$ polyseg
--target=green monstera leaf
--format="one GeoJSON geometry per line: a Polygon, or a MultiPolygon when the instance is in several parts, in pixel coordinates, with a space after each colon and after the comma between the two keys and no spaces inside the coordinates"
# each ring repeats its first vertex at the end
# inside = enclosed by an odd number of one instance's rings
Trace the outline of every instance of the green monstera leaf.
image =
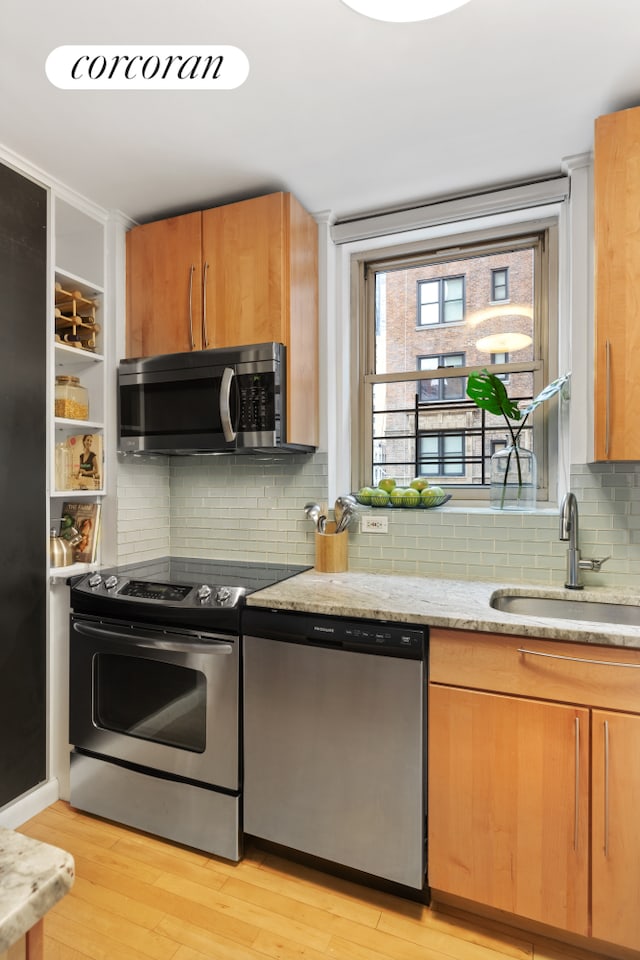
{"type": "Polygon", "coordinates": [[[522,418],[522,414],[516,403],[509,399],[503,383],[500,378],[484,369],[483,371],[470,374],[467,383],[467,395],[475,402],[477,406],[495,415],[502,415],[511,420],[518,421],[522,418]]]}

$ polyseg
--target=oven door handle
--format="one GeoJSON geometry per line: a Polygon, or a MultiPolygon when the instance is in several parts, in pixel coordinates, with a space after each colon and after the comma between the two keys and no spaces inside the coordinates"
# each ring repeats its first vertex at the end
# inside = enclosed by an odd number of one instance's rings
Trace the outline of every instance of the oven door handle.
{"type": "Polygon", "coordinates": [[[177,642],[169,640],[161,634],[151,634],[143,637],[138,634],[121,632],[116,630],[102,628],[75,621],[72,628],[79,634],[93,638],[104,639],[119,639],[134,643],[136,647],[175,652],[180,653],[199,653],[229,655],[233,653],[233,645],[227,642],[217,640],[194,642],[195,641],[177,642]]]}

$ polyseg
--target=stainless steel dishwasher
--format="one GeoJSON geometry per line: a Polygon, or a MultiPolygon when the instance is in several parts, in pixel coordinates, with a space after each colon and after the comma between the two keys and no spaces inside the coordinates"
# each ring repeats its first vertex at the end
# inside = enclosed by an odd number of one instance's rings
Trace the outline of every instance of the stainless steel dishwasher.
{"type": "Polygon", "coordinates": [[[248,608],[242,614],[244,697],[244,833],[417,890],[425,886],[425,697],[425,655],[428,631],[414,626],[248,608]]]}

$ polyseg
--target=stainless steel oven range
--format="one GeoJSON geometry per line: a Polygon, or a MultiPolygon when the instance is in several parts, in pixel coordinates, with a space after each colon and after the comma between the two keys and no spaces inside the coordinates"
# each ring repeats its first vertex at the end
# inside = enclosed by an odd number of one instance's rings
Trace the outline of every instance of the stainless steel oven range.
{"type": "Polygon", "coordinates": [[[70,684],[71,802],[72,806],[234,860],[242,853],[240,735],[240,612],[246,595],[306,569],[296,566],[167,558],[80,577],[71,583],[70,653],[70,684]]]}

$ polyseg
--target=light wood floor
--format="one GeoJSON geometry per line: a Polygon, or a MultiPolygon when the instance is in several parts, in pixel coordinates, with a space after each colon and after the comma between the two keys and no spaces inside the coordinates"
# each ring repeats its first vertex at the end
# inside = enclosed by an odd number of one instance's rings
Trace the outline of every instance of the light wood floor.
{"type": "Polygon", "coordinates": [[[321,873],[258,849],[249,850],[244,860],[236,865],[82,814],[61,800],[19,828],[22,833],[67,850],[75,857],[76,879],[72,890],[45,918],[45,960],[295,960],[506,960],[599,960],[594,955],[518,934],[509,928],[463,915],[448,914],[321,873]]]}

